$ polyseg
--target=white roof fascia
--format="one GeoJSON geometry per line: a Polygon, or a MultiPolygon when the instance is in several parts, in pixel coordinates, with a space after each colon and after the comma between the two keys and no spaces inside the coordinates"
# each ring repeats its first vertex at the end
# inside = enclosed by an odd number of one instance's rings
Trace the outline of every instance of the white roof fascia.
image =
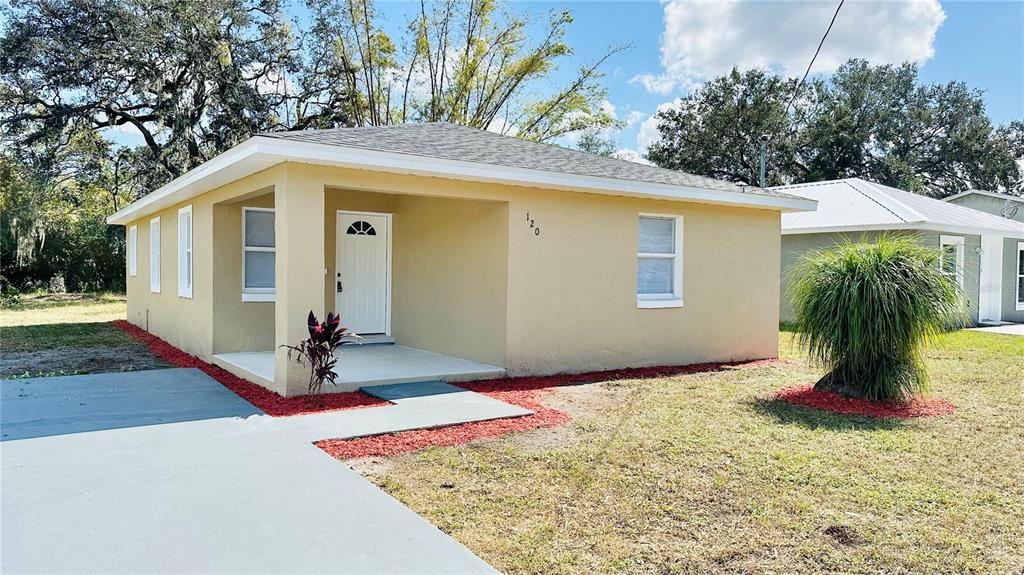
{"type": "Polygon", "coordinates": [[[691,187],[528,169],[324,144],[254,136],[166,184],[107,218],[109,224],[124,224],[276,164],[289,161],[474,181],[498,183],[612,195],[740,206],[785,211],[813,211],[818,203],[814,200],[722,191],[691,187]],[[226,180],[221,172],[231,170],[235,173],[226,180]]]}

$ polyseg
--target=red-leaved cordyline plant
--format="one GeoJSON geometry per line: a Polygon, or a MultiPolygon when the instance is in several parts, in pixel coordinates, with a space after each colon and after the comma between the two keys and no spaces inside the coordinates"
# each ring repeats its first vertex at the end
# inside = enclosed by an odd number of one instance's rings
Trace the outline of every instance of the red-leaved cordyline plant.
{"type": "Polygon", "coordinates": [[[320,323],[311,310],[307,320],[309,338],[302,340],[297,346],[287,345],[280,346],[287,348],[289,360],[295,355],[297,363],[310,366],[310,377],[308,387],[309,396],[320,394],[324,381],[336,385],[337,374],[334,368],[337,363],[336,351],[346,340],[361,343],[362,337],[340,326],[340,316],[329,312],[325,321],[320,323]]]}

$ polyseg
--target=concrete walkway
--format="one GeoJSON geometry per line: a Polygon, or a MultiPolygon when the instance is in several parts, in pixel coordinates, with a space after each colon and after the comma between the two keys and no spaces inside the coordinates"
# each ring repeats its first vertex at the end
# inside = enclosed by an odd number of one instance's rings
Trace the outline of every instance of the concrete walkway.
{"type": "Polygon", "coordinates": [[[110,375],[109,395],[102,394],[102,376],[78,376],[2,382],[4,400],[0,414],[0,430],[13,439],[0,443],[2,486],[0,570],[5,573],[37,572],[454,573],[494,573],[493,569],[462,546],[347,467],[310,444],[315,440],[486,419],[530,412],[441,382],[381,388],[373,392],[396,405],[284,418],[238,412],[237,397],[219,394],[224,387],[193,369],[110,375]],[[57,414],[47,433],[45,412],[57,414]],[[175,408],[162,398],[175,398],[175,408]]]}
{"type": "Polygon", "coordinates": [[[989,327],[971,328],[971,331],[1009,335],[1024,336],[1024,324],[1010,324],[1006,325],[994,326],[989,327]]]}

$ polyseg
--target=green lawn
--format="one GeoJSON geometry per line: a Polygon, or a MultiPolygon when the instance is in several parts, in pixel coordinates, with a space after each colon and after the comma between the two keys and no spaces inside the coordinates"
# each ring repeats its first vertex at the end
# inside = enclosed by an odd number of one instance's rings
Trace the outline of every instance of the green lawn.
{"type": "Polygon", "coordinates": [[[774,389],[814,381],[820,374],[804,365],[789,333],[782,333],[781,355],[801,361],[790,365],[713,372],[660,379],[609,382],[552,391],[545,400],[576,415],[567,428],[535,431],[451,448],[435,448],[386,460],[354,462],[378,484],[505,573],[1022,573],[1024,558],[1024,338],[961,331],[945,337],[928,358],[934,393],[955,402],[959,409],[951,416],[906,421],[830,415],[769,400],[774,389]]]}
{"type": "Polygon", "coordinates": [[[20,306],[0,308],[0,378],[45,376],[160,368],[168,366],[121,330],[111,326],[109,321],[126,317],[126,302],[123,295],[109,294],[66,294],[62,295],[23,296],[20,306]]]}
{"type": "Polygon", "coordinates": [[[41,350],[60,347],[85,347],[127,345],[135,342],[127,334],[109,325],[110,320],[124,319],[126,312],[126,301],[123,295],[103,294],[83,294],[73,296],[69,299],[48,297],[24,297],[21,305],[13,308],[0,309],[0,340],[6,352],[41,350]]]}

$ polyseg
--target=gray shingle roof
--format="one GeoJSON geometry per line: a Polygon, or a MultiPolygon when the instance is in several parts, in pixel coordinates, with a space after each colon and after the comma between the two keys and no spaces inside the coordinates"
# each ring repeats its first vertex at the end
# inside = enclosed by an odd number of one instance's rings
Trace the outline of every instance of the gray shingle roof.
{"type": "Polygon", "coordinates": [[[743,186],[720,180],[613,158],[603,157],[553,145],[534,142],[454,124],[440,122],[431,123],[266,133],[260,136],[405,154],[517,168],[534,169],[567,174],[671,185],[785,198],[797,197],[777,191],[743,186]]]}

